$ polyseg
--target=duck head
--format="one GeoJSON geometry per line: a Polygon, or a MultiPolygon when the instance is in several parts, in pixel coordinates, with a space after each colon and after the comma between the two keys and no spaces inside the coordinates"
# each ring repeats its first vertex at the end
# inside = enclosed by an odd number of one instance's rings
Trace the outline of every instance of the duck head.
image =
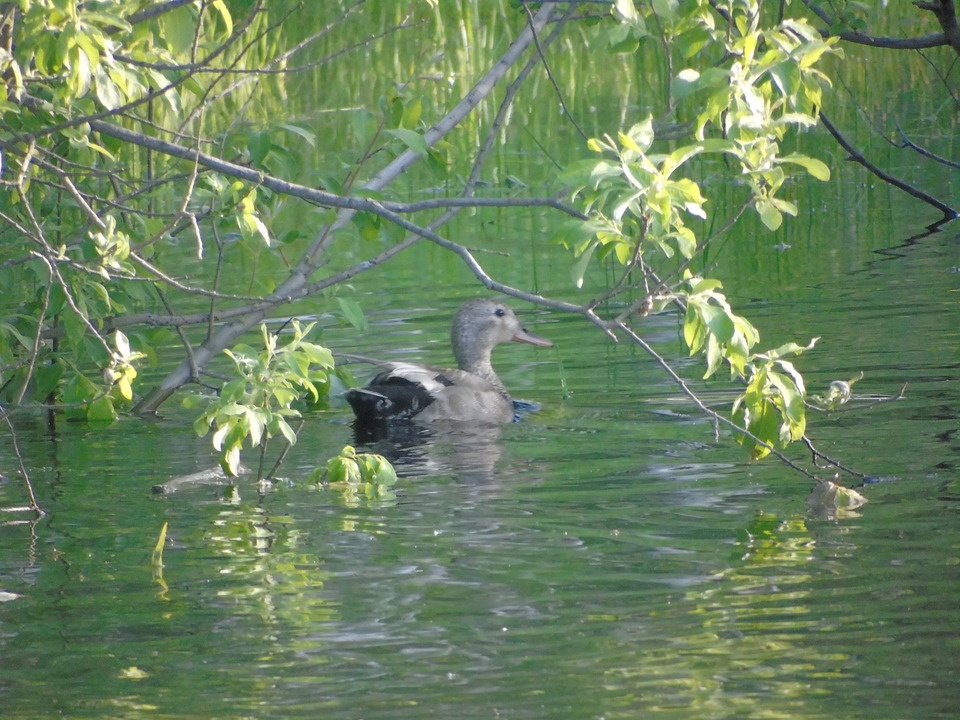
{"type": "Polygon", "coordinates": [[[490,299],[475,299],[462,304],[455,317],[451,333],[451,341],[454,353],[460,368],[469,372],[476,372],[490,367],[490,355],[496,345],[506,342],[523,342],[542,347],[550,347],[554,343],[525,329],[510,308],[501,302],[490,299]]]}

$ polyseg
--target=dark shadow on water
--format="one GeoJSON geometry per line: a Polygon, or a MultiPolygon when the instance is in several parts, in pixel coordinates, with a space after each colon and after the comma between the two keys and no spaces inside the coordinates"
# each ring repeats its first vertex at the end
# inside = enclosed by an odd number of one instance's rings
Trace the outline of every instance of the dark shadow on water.
{"type": "Polygon", "coordinates": [[[461,484],[484,485],[496,480],[496,465],[502,454],[501,442],[502,426],[451,422],[423,425],[408,421],[370,424],[353,423],[354,435],[358,449],[381,454],[393,464],[400,477],[452,474],[461,484]]]}

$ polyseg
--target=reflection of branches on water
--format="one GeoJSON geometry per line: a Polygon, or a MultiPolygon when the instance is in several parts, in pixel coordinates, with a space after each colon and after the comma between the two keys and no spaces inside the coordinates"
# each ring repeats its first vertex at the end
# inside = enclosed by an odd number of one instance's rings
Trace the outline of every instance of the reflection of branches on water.
{"type": "MultiPolygon", "coordinates": [[[[858,29],[840,32],[833,29],[843,24],[843,19],[830,13],[813,0],[802,0],[803,4],[828,28],[820,31],[826,37],[833,36],[850,43],[896,51],[910,50],[918,52],[931,67],[946,91],[956,103],[957,98],[947,81],[947,76],[922,51],[929,48],[949,47],[960,55],[960,25],[958,21],[955,0],[918,0],[913,3],[918,9],[933,12],[942,31],[918,37],[906,38],[880,37],[858,29]]],[[[859,163],[875,176],[941,211],[947,220],[960,217],[958,209],[950,206],[927,193],[885,172],[867,159],[865,155],[851,145],[821,111],[821,120],[823,124],[855,162],[859,163]]],[[[889,138],[881,130],[876,131],[890,144],[900,148],[908,148],[937,163],[950,167],[960,167],[958,163],[941,157],[912,142],[897,124],[897,129],[902,139],[899,143],[889,138]]]]}
{"type": "MultiPolygon", "coordinates": [[[[19,469],[22,478],[29,498],[29,509],[39,518],[46,514],[40,507],[36,499],[30,478],[23,459],[17,440],[17,434],[9,415],[4,408],[0,407],[0,418],[8,427],[12,445],[19,469]]],[[[21,508],[3,508],[8,511],[18,510],[21,508]]]]}
{"type": "Polygon", "coordinates": [[[887,141],[895,147],[912,149],[919,154],[940,164],[960,170],[960,163],[940,156],[914,143],[906,134],[897,122],[897,130],[901,139],[899,143],[889,140],[887,141]]]}
{"type": "Polygon", "coordinates": [[[950,219],[960,217],[960,212],[929,194],[895,177],[884,171],[867,159],[865,155],[853,146],[823,112],[820,113],[820,121],[848,154],[851,160],[861,165],[883,181],[900,189],[914,197],[936,208],[942,212],[945,218],[950,219]]]}

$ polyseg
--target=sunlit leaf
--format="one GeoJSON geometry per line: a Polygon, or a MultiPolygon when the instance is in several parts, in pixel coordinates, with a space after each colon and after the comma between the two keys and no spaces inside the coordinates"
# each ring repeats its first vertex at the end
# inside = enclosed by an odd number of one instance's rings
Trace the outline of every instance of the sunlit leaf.
{"type": "Polygon", "coordinates": [[[212,4],[220,14],[225,26],[225,35],[228,36],[232,35],[233,31],[233,23],[231,13],[230,13],[224,0],[213,0],[212,4]]]}
{"type": "Polygon", "coordinates": [[[678,5],[678,0],[652,0],[652,5],[655,13],[662,19],[669,20],[675,18],[678,5]]]}
{"type": "Polygon", "coordinates": [[[239,476],[240,462],[240,447],[235,445],[227,449],[221,457],[220,463],[221,467],[228,476],[235,477],[239,476]]]}
{"type": "Polygon", "coordinates": [[[599,244],[595,241],[590,243],[577,259],[571,269],[571,276],[578,289],[583,286],[584,277],[593,255],[599,244]]]}
{"type": "Polygon", "coordinates": [[[131,378],[124,374],[117,380],[117,387],[124,399],[128,401],[132,400],[133,396],[131,381],[131,378]]]}
{"type": "Polygon", "coordinates": [[[691,356],[697,353],[702,347],[707,337],[707,327],[694,305],[692,303],[688,305],[685,317],[683,332],[685,341],[690,350],[691,356]]]}
{"type": "Polygon", "coordinates": [[[700,310],[704,322],[707,326],[712,334],[722,343],[730,342],[734,336],[735,327],[734,322],[728,311],[723,308],[712,305],[701,305],[700,310]]]}
{"type": "Polygon", "coordinates": [[[108,396],[103,396],[87,405],[86,416],[89,421],[113,421],[118,417],[114,407],[112,399],[108,396]]]}
{"type": "Polygon", "coordinates": [[[259,411],[253,408],[248,408],[244,414],[244,419],[246,423],[245,429],[250,440],[250,445],[256,447],[260,445],[265,427],[264,419],[259,411]]]}
{"type": "Polygon", "coordinates": [[[773,204],[766,200],[758,200],[756,204],[756,208],[764,225],[771,231],[776,231],[782,225],[782,214],[775,208],[773,204]]]}
{"type": "Polygon", "coordinates": [[[795,153],[793,153],[779,158],[779,162],[796,164],[803,167],[815,178],[822,181],[826,181],[830,179],[831,173],[830,168],[824,163],[818,159],[795,153]]]}
{"type": "Polygon", "coordinates": [[[633,0],[615,0],[613,10],[614,14],[620,19],[630,22],[636,22],[639,18],[635,5],[633,0]]]}

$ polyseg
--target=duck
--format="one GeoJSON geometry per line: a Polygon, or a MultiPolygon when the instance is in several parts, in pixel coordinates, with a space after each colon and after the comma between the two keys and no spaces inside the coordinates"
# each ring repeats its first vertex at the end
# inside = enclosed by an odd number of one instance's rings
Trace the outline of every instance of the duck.
{"type": "Polygon", "coordinates": [[[343,396],[352,408],[359,424],[366,425],[411,420],[421,423],[444,421],[505,424],[514,420],[514,401],[492,366],[491,353],[497,345],[512,341],[543,347],[553,347],[552,342],[525,329],[509,306],[494,299],[480,298],[466,301],[458,310],[453,320],[450,339],[458,367],[454,370],[410,363],[371,361],[384,369],[364,386],[347,390],[343,396]]]}

